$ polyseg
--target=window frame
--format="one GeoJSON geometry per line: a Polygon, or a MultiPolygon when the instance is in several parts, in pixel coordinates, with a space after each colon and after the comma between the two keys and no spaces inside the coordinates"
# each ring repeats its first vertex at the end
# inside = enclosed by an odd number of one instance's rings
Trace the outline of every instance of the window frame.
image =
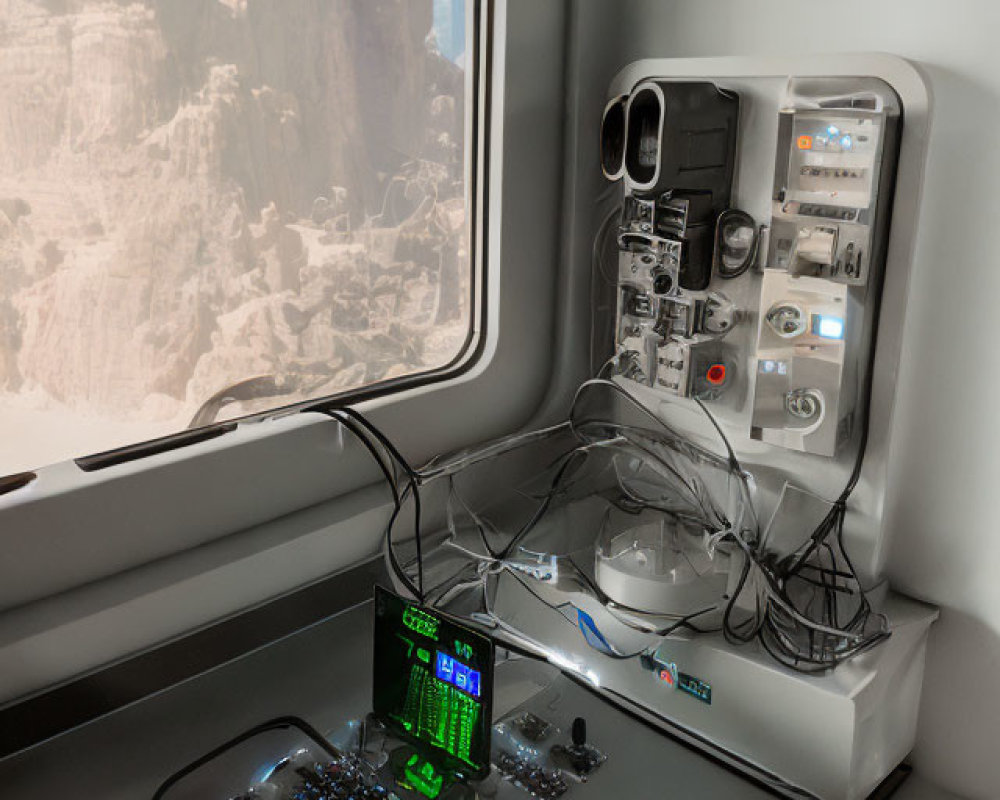
{"type": "MultiPolygon", "coordinates": [[[[169,434],[109,449],[67,458],[83,471],[92,472],[214,439],[232,431],[241,423],[251,423],[299,412],[306,407],[320,403],[338,408],[362,403],[457,378],[475,368],[486,352],[489,314],[487,284],[488,257],[486,252],[488,215],[483,212],[489,197],[489,169],[492,68],[494,30],[492,0],[467,0],[467,11],[471,17],[471,26],[467,22],[466,39],[471,58],[467,60],[465,111],[467,171],[468,228],[470,281],[468,294],[469,314],[467,334],[457,354],[443,365],[304,400],[292,402],[202,425],[187,427],[169,434]]],[[[0,476],[0,496],[32,483],[40,471],[53,465],[46,465],[0,476]]]]}
{"type": "MultiPolygon", "coordinates": [[[[267,526],[271,541],[295,542],[322,534],[312,510],[340,514],[366,493],[365,509],[384,507],[388,499],[367,453],[331,421],[317,414],[300,414],[295,406],[241,420],[219,434],[177,449],[163,449],[87,473],[70,460],[40,469],[36,479],[0,497],[0,547],[17,557],[0,560],[0,630],[61,637],[47,626],[53,619],[76,619],[81,596],[91,592],[101,608],[135,608],[148,578],[174,585],[177,558],[195,564],[216,558],[210,551],[252,547],[254,531],[267,526]]],[[[544,405],[554,377],[557,291],[561,264],[564,32],[566,9],[562,3],[535,5],[495,0],[482,3],[480,42],[492,41],[488,64],[480,72],[477,238],[479,258],[490,261],[490,270],[481,269],[484,316],[479,327],[478,357],[458,374],[437,380],[425,375],[394,391],[379,386],[362,403],[356,395],[343,401],[355,404],[390,436],[412,463],[523,428],[544,405]]],[[[353,545],[374,532],[359,521],[324,535],[328,556],[319,563],[285,563],[274,546],[263,558],[287,589],[311,579],[306,570],[334,571],[353,545]]],[[[246,587],[216,584],[216,612],[203,603],[197,615],[149,595],[163,626],[142,634],[151,641],[235,609],[226,604],[247,603],[246,587]]],[[[29,641],[8,637],[13,654],[29,641]]],[[[5,658],[0,634],[0,663],[5,658]]]]}

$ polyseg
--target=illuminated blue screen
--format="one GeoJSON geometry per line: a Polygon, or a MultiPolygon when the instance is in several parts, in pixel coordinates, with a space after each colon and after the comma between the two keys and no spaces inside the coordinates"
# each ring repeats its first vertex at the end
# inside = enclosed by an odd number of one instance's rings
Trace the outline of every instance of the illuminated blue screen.
{"type": "Polygon", "coordinates": [[[815,315],[813,318],[813,333],[823,338],[838,339],[842,339],[844,334],[844,323],[843,319],[831,316],[815,315]]]}
{"type": "Polygon", "coordinates": [[[436,677],[440,680],[450,684],[474,697],[480,697],[481,689],[481,677],[480,672],[472,669],[446,654],[439,651],[436,654],[436,677]]]}

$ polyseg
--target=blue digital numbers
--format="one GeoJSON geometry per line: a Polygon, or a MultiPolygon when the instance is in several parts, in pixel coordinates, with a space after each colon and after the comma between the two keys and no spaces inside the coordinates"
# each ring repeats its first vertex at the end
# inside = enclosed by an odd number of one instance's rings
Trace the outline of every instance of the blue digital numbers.
{"type": "Polygon", "coordinates": [[[454,686],[460,690],[477,698],[481,696],[481,676],[480,672],[472,669],[446,654],[439,651],[436,654],[436,667],[435,674],[438,679],[454,686]]]}
{"type": "Polygon", "coordinates": [[[436,668],[436,677],[441,680],[447,683],[453,683],[455,666],[457,662],[454,659],[443,653],[437,651],[436,668]]]}
{"type": "Polygon", "coordinates": [[[481,696],[481,689],[480,672],[470,669],[468,673],[468,693],[477,698],[481,696]]]}

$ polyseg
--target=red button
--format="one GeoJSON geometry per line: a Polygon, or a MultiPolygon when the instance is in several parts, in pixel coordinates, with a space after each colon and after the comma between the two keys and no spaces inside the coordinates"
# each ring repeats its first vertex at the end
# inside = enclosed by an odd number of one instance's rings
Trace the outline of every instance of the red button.
{"type": "Polygon", "coordinates": [[[726,368],[724,364],[714,364],[709,367],[706,373],[706,378],[709,383],[717,386],[723,384],[726,379],[726,368]]]}

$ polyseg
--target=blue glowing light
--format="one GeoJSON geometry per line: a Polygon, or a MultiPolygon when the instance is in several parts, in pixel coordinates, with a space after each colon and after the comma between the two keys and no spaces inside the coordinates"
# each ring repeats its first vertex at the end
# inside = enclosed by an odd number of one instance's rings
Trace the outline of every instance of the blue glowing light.
{"type": "Polygon", "coordinates": [[[831,339],[842,339],[844,332],[844,322],[841,318],[826,316],[817,316],[814,321],[814,331],[818,336],[831,339]]]}
{"type": "Polygon", "coordinates": [[[830,137],[834,137],[838,135],[840,131],[836,126],[832,125],[828,127],[827,132],[830,137]]]}
{"type": "Polygon", "coordinates": [[[481,673],[463,664],[447,654],[437,651],[436,656],[436,669],[435,674],[438,679],[455,687],[477,698],[481,696],[481,673]]]}
{"type": "Polygon", "coordinates": [[[852,146],[852,139],[849,135],[845,135],[840,139],[841,146],[845,149],[850,149],[852,146]]]}

